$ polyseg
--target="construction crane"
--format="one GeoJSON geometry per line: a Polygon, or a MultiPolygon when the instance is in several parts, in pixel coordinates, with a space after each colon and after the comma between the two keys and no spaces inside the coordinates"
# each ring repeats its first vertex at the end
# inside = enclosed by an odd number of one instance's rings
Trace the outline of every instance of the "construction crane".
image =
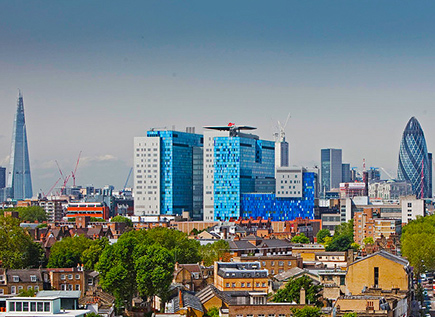
{"type": "Polygon", "coordinates": [[[43,197],[46,198],[52,191],[58,183],[62,178],[60,177],[49,190],[47,193],[48,194],[44,194],[43,192],[43,197]]]}
{"type": "Polygon", "coordinates": [[[391,179],[393,179],[395,178],[382,167],[379,168],[391,179]]]}
{"type": "Polygon", "coordinates": [[[284,142],[285,140],[285,129],[288,122],[291,117],[289,112],[286,120],[284,125],[281,125],[280,121],[278,119],[278,127],[279,131],[274,133],[274,137],[276,142],[284,142]]]}
{"type": "Polygon", "coordinates": [[[78,157],[74,171],[71,172],[71,175],[73,179],[73,186],[75,189],[76,185],[76,173],[80,159],[80,158],[82,151],[80,151],[78,157]]]}
{"type": "Polygon", "coordinates": [[[130,170],[127,178],[122,192],[124,193],[126,189],[129,179],[133,170],[133,166],[130,170]]]}
{"type": "Polygon", "coordinates": [[[72,175],[68,175],[66,178],[64,175],[56,159],[55,163],[56,162],[58,169],[63,180],[63,184],[61,188],[61,194],[64,194],[65,193],[65,189],[68,182],[71,176],[72,175]]]}

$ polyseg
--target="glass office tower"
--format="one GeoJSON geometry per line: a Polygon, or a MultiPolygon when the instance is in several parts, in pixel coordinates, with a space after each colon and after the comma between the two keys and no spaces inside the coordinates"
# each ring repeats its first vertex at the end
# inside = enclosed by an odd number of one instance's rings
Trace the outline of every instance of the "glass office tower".
{"type": "Polygon", "coordinates": [[[257,179],[274,179],[275,167],[275,143],[271,141],[260,140],[255,137],[250,137],[238,136],[236,137],[216,137],[214,140],[214,216],[215,220],[228,220],[231,218],[239,218],[241,215],[241,194],[255,192],[257,179]]]}
{"type": "Polygon", "coordinates": [[[135,137],[135,215],[180,215],[184,211],[189,211],[191,217],[195,214],[198,219],[202,218],[201,212],[202,208],[202,195],[197,195],[202,189],[202,150],[197,148],[201,148],[203,144],[203,136],[198,134],[167,130],[157,131],[147,131],[147,137],[135,137]]]}
{"type": "Polygon", "coordinates": [[[20,91],[17,104],[17,111],[15,116],[12,140],[10,159],[10,165],[8,173],[8,179],[7,183],[8,191],[8,196],[16,200],[21,200],[33,197],[28,147],[25,121],[23,97],[20,91]]]}
{"type": "Polygon", "coordinates": [[[409,181],[412,185],[413,193],[419,198],[432,198],[432,155],[428,153],[425,139],[423,131],[418,121],[414,116],[408,122],[404,131],[403,134],[400,146],[398,166],[398,179],[409,181]]]}
{"type": "Polygon", "coordinates": [[[322,193],[329,191],[334,188],[339,188],[340,182],[342,182],[342,149],[333,149],[329,148],[327,149],[322,149],[321,152],[321,185],[320,183],[322,193]]]}

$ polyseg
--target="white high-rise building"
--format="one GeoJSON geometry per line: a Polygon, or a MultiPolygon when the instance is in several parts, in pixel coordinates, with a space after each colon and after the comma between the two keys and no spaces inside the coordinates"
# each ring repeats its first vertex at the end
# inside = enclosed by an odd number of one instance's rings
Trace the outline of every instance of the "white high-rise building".
{"type": "Polygon", "coordinates": [[[134,137],[134,144],[135,153],[134,158],[134,211],[135,215],[144,216],[155,216],[160,214],[160,137],[134,137]]]}

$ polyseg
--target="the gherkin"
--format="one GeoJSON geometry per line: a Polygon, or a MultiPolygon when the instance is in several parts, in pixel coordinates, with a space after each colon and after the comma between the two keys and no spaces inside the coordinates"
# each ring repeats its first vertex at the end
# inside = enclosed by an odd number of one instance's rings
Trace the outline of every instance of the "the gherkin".
{"type": "Polygon", "coordinates": [[[431,155],[427,150],[426,142],[423,131],[418,121],[414,116],[408,122],[404,131],[403,134],[400,146],[398,168],[398,180],[406,180],[412,184],[413,193],[419,198],[428,198],[432,197],[432,160],[431,155]]]}
{"type": "Polygon", "coordinates": [[[11,150],[10,161],[10,165],[8,175],[8,181],[7,185],[9,190],[8,197],[18,200],[32,198],[32,187],[30,167],[25,118],[23,98],[20,91],[17,104],[17,111],[15,116],[11,150]]]}

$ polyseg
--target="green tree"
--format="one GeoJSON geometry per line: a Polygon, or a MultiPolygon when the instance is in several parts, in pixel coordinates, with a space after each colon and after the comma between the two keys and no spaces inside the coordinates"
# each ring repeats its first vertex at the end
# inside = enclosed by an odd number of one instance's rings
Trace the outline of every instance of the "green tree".
{"type": "Polygon", "coordinates": [[[58,241],[52,246],[48,263],[48,268],[62,268],[75,267],[80,264],[83,264],[88,269],[94,269],[95,265],[98,261],[103,251],[108,244],[107,238],[96,240],[89,239],[82,235],[80,236],[68,237],[58,241]]]}
{"type": "Polygon", "coordinates": [[[367,237],[363,239],[363,244],[365,245],[370,244],[374,244],[374,239],[371,237],[367,237]]]}
{"type": "Polygon", "coordinates": [[[341,236],[334,237],[330,243],[325,249],[327,251],[346,251],[352,248],[352,245],[354,242],[349,236],[345,235],[339,235],[341,236]]]}
{"type": "Polygon", "coordinates": [[[154,295],[158,295],[164,302],[167,298],[169,287],[173,277],[174,262],[187,263],[198,262],[200,258],[198,241],[187,239],[187,235],[175,230],[164,228],[155,228],[148,230],[134,230],[126,232],[119,238],[117,243],[105,248],[96,267],[100,274],[100,283],[103,288],[115,296],[117,308],[123,306],[130,310],[132,298],[138,294],[147,299],[154,295]]]}
{"type": "MultiPolygon", "coordinates": [[[[141,230],[131,233],[133,234],[139,233],[138,237],[141,242],[148,245],[157,244],[169,250],[174,258],[174,262],[183,263],[196,263],[202,260],[199,251],[200,243],[194,239],[189,239],[187,234],[177,230],[161,227],[157,227],[149,230],[141,230]]],[[[128,235],[132,232],[128,232],[121,235],[120,240],[124,235],[128,235]]]]}
{"type": "Polygon", "coordinates": [[[331,235],[330,230],[326,229],[323,229],[319,230],[316,236],[317,240],[317,243],[319,243],[323,244],[325,242],[325,238],[327,237],[331,237],[331,235]]]}
{"type": "Polygon", "coordinates": [[[335,227],[334,237],[341,236],[348,236],[353,242],[354,236],[354,220],[352,219],[347,222],[343,223],[335,227]]]}
{"type": "Polygon", "coordinates": [[[111,222],[116,222],[127,223],[125,224],[129,227],[133,227],[133,223],[132,222],[129,218],[121,216],[122,215],[118,215],[114,217],[111,220],[111,222]]]}
{"type": "Polygon", "coordinates": [[[310,241],[308,237],[306,237],[304,233],[301,233],[295,236],[291,239],[291,242],[296,243],[302,243],[307,244],[305,243],[310,243],[310,241]]]}
{"type": "Polygon", "coordinates": [[[109,244],[109,240],[107,238],[103,238],[98,240],[93,240],[90,246],[85,250],[83,252],[80,258],[80,262],[83,264],[86,269],[90,270],[94,270],[99,259],[104,250],[109,244]]]}
{"type": "Polygon", "coordinates": [[[36,293],[36,292],[33,287],[29,289],[24,290],[26,289],[24,289],[20,290],[19,294],[17,295],[20,297],[34,297],[36,293]]]}
{"type": "MultiPolygon", "coordinates": [[[[38,206],[30,206],[28,207],[22,207],[8,208],[4,210],[7,211],[17,211],[19,216],[20,220],[30,222],[36,222],[34,221],[42,222],[47,220],[47,215],[45,211],[42,207],[38,206]]],[[[3,211],[2,214],[3,216],[3,211]]]]}
{"type": "Polygon", "coordinates": [[[230,252],[229,244],[227,241],[223,240],[218,240],[218,241],[204,245],[200,246],[199,250],[201,257],[204,262],[204,265],[208,266],[213,265],[214,262],[219,260],[224,257],[226,253],[230,252]]]}
{"type": "Polygon", "coordinates": [[[207,312],[207,316],[212,317],[218,317],[220,316],[219,312],[219,308],[215,306],[211,307],[207,312]]]}
{"type": "Polygon", "coordinates": [[[75,267],[80,263],[82,253],[92,244],[92,240],[89,239],[82,235],[80,236],[72,237],[68,237],[56,242],[51,248],[50,253],[48,264],[48,268],[66,268],[75,267]]]}
{"type": "Polygon", "coordinates": [[[101,315],[94,313],[96,312],[92,312],[87,314],[86,313],[86,317],[103,317],[101,315]]]}
{"type": "Polygon", "coordinates": [[[138,239],[133,235],[118,240],[118,242],[107,247],[103,252],[97,265],[97,269],[100,273],[100,284],[102,288],[115,296],[116,300],[116,306],[119,307],[125,306],[127,309],[131,309],[132,300],[137,291],[136,277],[134,255],[135,246],[138,244],[138,239]]]}
{"type": "Polygon", "coordinates": [[[345,317],[357,317],[358,316],[357,313],[353,312],[350,312],[346,313],[342,316],[345,317]]]}
{"type": "Polygon", "coordinates": [[[272,299],[273,302],[293,302],[300,303],[300,292],[303,287],[306,293],[306,300],[310,303],[320,307],[323,304],[320,300],[320,292],[323,286],[314,284],[312,279],[307,276],[303,276],[295,279],[293,277],[285,286],[283,289],[278,290],[275,294],[272,299]]]}
{"type": "Polygon", "coordinates": [[[136,282],[140,295],[146,298],[150,298],[156,295],[160,297],[164,303],[167,301],[169,293],[169,288],[173,278],[174,264],[172,261],[172,257],[169,251],[165,248],[155,244],[150,246],[143,245],[138,248],[137,249],[135,257],[136,282]]]}
{"type": "Polygon", "coordinates": [[[320,317],[321,315],[321,309],[317,307],[310,306],[306,306],[298,310],[297,308],[292,309],[293,317],[320,317]]]}
{"type": "Polygon", "coordinates": [[[28,233],[24,229],[20,227],[20,220],[10,217],[0,216],[0,259],[4,268],[15,269],[22,269],[32,267],[38,267],[44,260],[44,253],[41,246],[37,243],[35,243],[28,233]]]}

